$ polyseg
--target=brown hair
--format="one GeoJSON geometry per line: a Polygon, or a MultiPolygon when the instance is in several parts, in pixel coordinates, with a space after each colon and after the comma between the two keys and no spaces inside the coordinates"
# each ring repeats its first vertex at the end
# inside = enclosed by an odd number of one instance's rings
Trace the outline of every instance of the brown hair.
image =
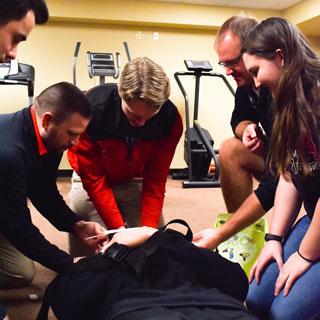
{"type": "Polygon", "coordinates": [[[238,16],[233,16],[224,22],[218,31],[217,36],[216,34],[215,42],[214,46],[216,47],[219,43],[224,35],[229,31],[233,33],[235,35],[239,37],[242,48],[245,41],[245,40],[248,35],[254,28],[258,23],[258,22],[259,21],[254,18],[248,16],[242,15],[236,15],[238,16]]]}
{"type": "Polygon", "coordinates": [[[91,119],[91,109],[89,103],[87,99],[81,90],[72,84],[67,82],[60,82],[49,87],[42,91],[39,96],[35,100],[35,108],[38,115],[41,115],[46,112],[52,112],[53,116],[53,120],[57,123],[61,123],[67,119],[72,115],[76,113],[87,119],[91,119]]]}
{"type": "Polygon", "coordinates": [[[137,58],[126,64],[121,74],[119,85],[119,93],[122,99],[126,101],[129,101],[137,98],[145,101],[156,109],[159,109],[168,99],[170,92],[170,87],[169,80],[162,67],[148,58],[144,57],[142,58],[137,58]]]}
{"type": "Polygon", "coordinates": [[[252,32],[248,37],[245,43],[245,49],[248,54],[254,54],[269,60],[273,59],[277,49],[281,50],[283,54],[284,64],[279,83],[274,98],[274,122],[270,145],[272,146],[270,157],[270,167],[275,167],[278,174],[282,174],[286,172],[290,164],[293,155],[297,155],[297,161],[302,164],[302,175],[307,175],[311,172],[308,163],[308,151],[306,147],[307,142],[311,139],[318,151],[320,151],[319,130],[319,108],[320,94],[319,90],[320,68],[320,63],[319,59],[311,49],[307,41],[303,35],[295,26],[285,19],[277,17],[272,17],[261,22],[252,32]]]}

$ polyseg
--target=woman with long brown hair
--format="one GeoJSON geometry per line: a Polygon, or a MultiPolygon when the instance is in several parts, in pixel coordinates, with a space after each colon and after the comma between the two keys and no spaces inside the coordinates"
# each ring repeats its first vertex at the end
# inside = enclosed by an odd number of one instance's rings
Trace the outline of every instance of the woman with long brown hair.
{"type": "Polygon", "coordinates": [[[246,40],[244,59],[246,67],[253,77],[256,86],[265,85],[271,90],[273,97],[274,124],[271,141],[271,149],[269,157],[269,165],[280,177],[276,194],[274,210],[269,234],[266,235],[266,244],[258,260],[252,268],[250,276],[251,283],[247,300],[247,307],[261,319],[312,319],[320,310],[320,191],[320,143],[319,139],[320,101],[320,62],[303,35],[295,26],[285,19],[273,17],[259,23],[246,40]],[[303,200],[307,214],[294,225],[303,200]]]}

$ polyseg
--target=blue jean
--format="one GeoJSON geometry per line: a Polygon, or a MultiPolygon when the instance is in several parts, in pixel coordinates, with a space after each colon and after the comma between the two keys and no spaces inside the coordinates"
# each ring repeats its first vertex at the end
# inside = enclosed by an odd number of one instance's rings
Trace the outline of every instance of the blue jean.
{"type": "Polygon", "coordinates": [[[4,319],[6,315],[6,311],[3,305],[0,303],[0,320],[4,319]]]}
{"type": "MultiPolygon", "coordinates": [[[[284,320],[309,320],[320,311],[320,262],[314,263],[309,270],[297,279],[286,298],[283,295],[283,291],[275,298],[274,293],[275,283],[279,273],[278,267],[276,262],[272,262],[264,271],[259,285],[256,284],[255,279],[250,285],[246,302],[249,310],[261,319],[284,320]]],[[[283,256],[285,262],[290,255],[297,251],[304,236],[311,222],[309,216],[303,216],[291,230],[283,246],[283,256]]]]}

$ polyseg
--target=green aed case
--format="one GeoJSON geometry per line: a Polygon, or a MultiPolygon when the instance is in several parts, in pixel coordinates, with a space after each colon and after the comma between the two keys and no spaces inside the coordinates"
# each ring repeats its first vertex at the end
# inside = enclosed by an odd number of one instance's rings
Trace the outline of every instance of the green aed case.
{"type": "MultiPolygon", "coordinates": [[[[244,270],[248,276],[253,265],[257,259],[264,245],[264,236],[268,231],[268,227],[267,222],[265,218],[262,218],[253,224],[246,228],[242,230],[218,246],[218,250],[221,255],[230,261],[239,263],[244,270]]],[[[214,226],[216,228],[220,227],[233,215],[228,213],[222,213],[217,216],[214,226]]]]}

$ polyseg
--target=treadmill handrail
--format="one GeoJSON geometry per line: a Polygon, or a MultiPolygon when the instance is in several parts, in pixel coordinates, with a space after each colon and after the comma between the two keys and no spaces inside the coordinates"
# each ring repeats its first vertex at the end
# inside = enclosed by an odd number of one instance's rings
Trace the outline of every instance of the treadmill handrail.
{"type": "Polygon", "coordinates": [[[210,143],[205,135],[202,130],[203,130],[198,121],[196,119],[194,122],[194,127],[196,128],[197,132],[199,135],[201,140],[204,144],[207,151],[211,156],[214,161],[215,165],[214,176],[214,180],[218,180],[220,172],[220,168],[218,159],[216,155],[216,153],[214,149],[210,144],[210,143]]]}
{"type": "MultiPolygon", "coordinates": [[[[177,72],[173,74],[183,95],[185,100],[185,108],[186,126],[187,130],[186,131],[187,140],[188,152],[188,156],[190,160],[191,158],[191,150],[190,133],[188,129],[189,128],[190,128],[189,106],[189,99],[187,94],[179,78],[179,75],[185,75],[185,73],[183,72],[177,72]]],[[[190,163],[188,165],[188,175],[190,180],[192,180],[192,165],[191,160],[190,163]]],[[[191,71],[190,74],[193,74],[191,71]]]]}
{"type": "Polygon", "coordinates": [[[81,44],[81,42],[79,41],[75,43],[77,44],[76,45],[73,58],[73,69],[72,67],[73,73],[73,83],[76,87],[76,68],[78,56],[81,44]]]}
{"type": "MultiPolygon", "coordinates": [[[[232,94],[234,97],[235,95],[235,91],[226,78],[223,74],[211,72],[201,72],[201,76],[207,76],[218,77],[222,79],[232,94]]],[[[175,71],[174,76],[177,81],[178,77],[179,76],[195,76],[197,72],[193,72],[189,71],[187,72],[176,72],[175,71]]],[[[179,86],[184,96],[186,94],[181,82],[179,78],[179,81],[181,85],[181,87],[179,86]],[[182,86],[183,90],[181,89],[182,86]]]]}

